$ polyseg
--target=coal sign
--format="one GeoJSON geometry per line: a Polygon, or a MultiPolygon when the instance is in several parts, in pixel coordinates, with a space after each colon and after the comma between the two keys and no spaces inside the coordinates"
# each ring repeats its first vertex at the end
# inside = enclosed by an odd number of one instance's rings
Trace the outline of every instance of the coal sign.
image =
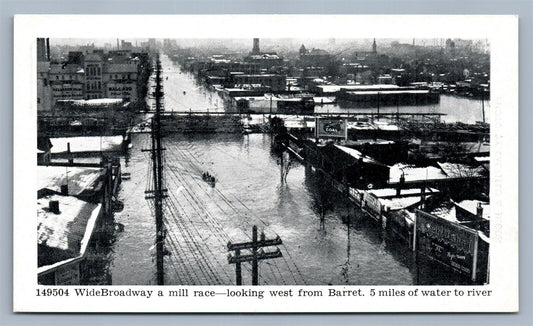
{"type": "Polygon", "coordinates": [[[327,119],[317,118],[316,126],[316,137],[319,138],[323,137],[326,138],[342,138],[347,139],[347,125],[345,119],[327,119]]]}

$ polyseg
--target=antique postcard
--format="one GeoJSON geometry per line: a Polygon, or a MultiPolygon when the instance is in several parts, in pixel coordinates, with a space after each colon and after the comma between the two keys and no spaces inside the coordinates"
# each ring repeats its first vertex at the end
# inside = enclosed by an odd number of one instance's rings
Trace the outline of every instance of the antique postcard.
{"type": "Polygon", "coordinates": [[[19,15],[15,17],[14,90],[14,311],[44,312],[518,312],[518,16],[350,16],[346,15],[88,16],[19,15]]]}

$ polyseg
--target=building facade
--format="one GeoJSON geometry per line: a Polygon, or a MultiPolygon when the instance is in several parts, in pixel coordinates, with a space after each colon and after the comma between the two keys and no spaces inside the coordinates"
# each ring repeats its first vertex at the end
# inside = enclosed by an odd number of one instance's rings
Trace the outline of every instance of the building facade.
{"type": "Polygon", "coordinates": [[[134,102],[138,100],[138,81],[140,59],[133,56],[131,51],[123,49],[106,53],[102,50],[94,50],[89,53],[74,51],[69,52],[67,62],[50,62],[48,52],[48,43],[43,39],[39,39],[37,43],[38,47],[37,88],[37,103],[39,111],[52,109],[58,100],[73,100],[109,98],[123,99],[128,102],[134,102]]]}

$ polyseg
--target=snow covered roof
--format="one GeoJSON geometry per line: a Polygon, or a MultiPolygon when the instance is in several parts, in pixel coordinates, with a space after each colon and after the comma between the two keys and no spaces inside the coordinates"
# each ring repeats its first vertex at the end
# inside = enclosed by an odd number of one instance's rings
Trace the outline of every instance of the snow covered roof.
{"type": "Polygon", "coordinates": [[[401,89],[400,86],[388,84],[376,84],[372,85],[320,85],[316,88],[321,88],[323,92],[337,92],[343,89],[349,91],[370,91],[374,90],[375,91],[401,89]]]}
{"type": "Polygon", "coordinates": [[[381,130],[392,131],[396,131],[400,130],[400,127],[397,125],[393,124],[388,121],[383,121],[377,120],[373,122],[376,127],[381,130]]]}
{"type": "MultiPolygon", "coordinates": [[[[37,199],[37,244],[56,249],[61,250],[63,254],[63,258],[74,258],[84,254],[94,229],[102,204],[89,203],[71,196],[53,195],[37,199]],[[49,210],[49,201],[58,201],[60,214],[56,214],[49,210]]],[[[39,272],[48,267],[48,266],[39,267],[39,272]]],[[[51,257],[46,257],[48,261],[51,257]]]]}
{"type": "MultiPolygon", "coordinates": [[[[398,210],[410,207],[417,204],[421,202],[421,188],[403,189],[401,191],[400,197],[396,197],[397,190],[394,188],[385,188],[381,189],[366,190],[366,192],[374,195],[384,207],[387,207],[391,210],[398,210]]],[[[433,194],[438,193],[439,190],[432,188],[427,187],[425,190],[425,197],[428,198],[433,194]]]]}
{"type": "MultiPolygon", "coordinates": [[[[383,188],[381,189],[377,189],[367,190],[367,192],[374,194],[376,197],[381,198],[392,197],[396,197],[397,192],[397,188],[383,188]]],[[[421,188],[412,188],[408,189],[401,189],[401,197],[420,196],[421,194],[421,188]]],[[[425,191],[425,195],[437,193],[440,191],[434,188],[426,187],[425,191]]]]}
{"type": "Polygon", "coordinates": [[[68,184],[68,191],[70,195],[78,196],[87,190],[92,190],[95,188],[101,174],[101,168],[95,168],[69,167],[59,166],[37,166],[37,189],[48,189],[59,193],[61,190],[61,185],[68,184]]]}
{"type": "Polygon", "coordinates": [[[490,157],[488,156],[481,156],[479,157],[474,157],[475,160],[479,162],[485,163],[486,162],[490,162],[490,157]]]}
{"type": "Polygon", "coordinates": [[[102,98],[100,99],[79,100],[71,100],[72,104],[77,105],[103,105],[116,104],[120,104],[124,101],[122,99],[108,98],[102,98]]]}
{"type": "Polygon", "coordinates": [[[288,128],[314,128],[315,126],[315,122],[313,121],[307,121],[304,119],[285,119],[284,122],[284,126],[288,128]]]}
{"type": "Polygon", "coordinates": [[[333,145],[336,147],[358,160],[361,159],[366,163],[370,163],[380,165],[385,165],[380,162],[368,156],[363,155],[362,153],[355,149],[349,147],[338,145],[333,145]]]}
{"type": "Polygon", "coordinates": [[[347,121],[347,128],[349,129],[368,130],[373,130],[377,129],[376,125],[373,124],[369,122],[354,121],[356,122],[347,121]]]}
{"type": "Polygon", "coordinates": [[[382,95],[401,94],[425,94],[429,93],[429,90],[393,90],[391,91],[348,91],[345,93],[356,95],[382,95]]]}
{"type": "Polygon", "coordinates": [[[70,142],[70,150],[72,153],[81,152],[89,152],[112,151],[120,151],[123,141],[123,136],[86,136],[84,137],[71,137],[51,138],[50,140],[53,146],[51,150],[52,153],[67,153],[68,145],[70,142]]]}
{"type": "Polygon", "coordinates": [[[478,205],[480,203],[483,210],[483,214],[482,216],[485,220],[490,218],[490,204],[488,203],[476,200],[464,200],[458,203],[455,203],[457,206],[469,212],[474,215],[478,214],[477,213],[477,209],[478,205]]]}
{"type": "Polygon", "coordinates": [[[456,217],[456,211],[455,206],[445,205],[441,205],[433,210],[432,212],[431,210],[431,214],[449,221],[457,223],[459,222],[456,217]]]}
{"type": "Polygon", "coordinates": [[[403,172],[406,183],[407,182],[420,181],[428,180],[445,179],[448,177],[441,169],[432,166],[424,167],[416,167],[408,165],[401,163],[397,163],[390,168],[389,173],[389,183],[399,182],[400,178],[403,172]]]}
{"type": "Polygon", "coordinates": [[[384,207],[388,207],[391,210],[398,210],[410,207],[417,204],[421,202],[421,198],[419,197],[400,197],[398,198],[385,199],[381,198],[379,200],[384,207]]]}
{"type": "Polygon", "coordinates": [[[50,69],[49,73],[52,74],[70,74],[83,73],[83,69],[81,65],[75,64],[53,63],[55,64],[50,64],[50,69]]]}
{"type": "Polygon", "coordinates": [[[484,169],[482,167],[478,167],[474,168],[464,164],[454,163],[449,163],[447,162],[443,163],[437,162],[439,166],[446,175],[451,178],[462,178],[475,177],[479,177],[483,176],[484,169]]]}

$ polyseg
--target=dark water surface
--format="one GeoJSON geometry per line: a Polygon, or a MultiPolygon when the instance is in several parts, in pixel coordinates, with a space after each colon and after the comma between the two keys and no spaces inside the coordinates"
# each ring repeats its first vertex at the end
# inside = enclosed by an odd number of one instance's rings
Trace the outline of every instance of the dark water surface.
{"type": "MultiPolygon", "coordinates": [[[[238,242],[250,241],[252,225],[256,225],[268,238],[281,237],[283,257],[262,261],[259,266],[261,284],[281,285],[288,284],[324,285],[329,284],[393,285],[462,283],[461,279],[437,266],[416,263],[416,259],[406,244],[384,234],[380,226],[371,222],[357,210],[348,206],[340,199],[334,202],[335,209],[327,212],[322,224],[316,209],[316,195],[321,182],[311,170],[296,162],[292,163],[285,182],[282,182],[280,158],[271,152],[271,136],[266,134],[225,134],[191,135],[173,134],[164,138],[164,162],[165,184],[169,196],[165,201],[166,248],[169,254],[165,258],[165,284],[235,284],[234,266],[228,263],[227,241],[238,242]],[[214,188],[201,179],[203,171],[208,171],[218,180],[214,188]],[[349,225],[342,222],[342,215],[350,215],[352,219],[349,225]]],[[[145,200],[145,190],[151,188],[151,163],[149,154],[140,150],[150,147],[150,135],[137,133],[132,139],[133,147],[123,162],[123,172],[131,172],[131,179],[123,182],[119,197],[125,204],[124,210],[115,215],[116,222],[124,225],[124,231],[116,234],[116,239],[105,259],[108,281],[115,285],[155,285],[155,223],[149,201],[145,200]]],[[[197,85],[191,74],[183,73],[164,56],[162,62],[165,75],[165,108],[182,111],[190,108],[199,111],[215,107],[219,112],[223,110],[221,98],[197,85]]],[[[431,106],[431,112],[441,112],[450,114],[445,120],[460,120],[466,122],[481,120],[480,101],[443,95],[439,104],[431,106]]],[[[243,265],[243,284],[251,284],[250,265],[243,265]]],[[[407,107],[399,109],[409,112],[414,108],[407,107]]],[[[385,109],[396,113],[396,108],[385,109]]]]}
{"type": "MultiPolygon", "coordinates": [[[[316,174],[299,163],[293,161],[284,183],[281,179],[280,158],[271,152],[271,137],[265,134],[238,135],[230,134],[218,135],[171,135],[165,139],[165,183],[169,196],[165,202],[165,224],[168,229],[166,245],[170,255],[165,257],[166,284],[234,284],[234,265],[227,264],[227,241],[238,242],[250,241],[252,225],[256,225],[268,238],[281,237],[283,257],[260,262],[260,284],[406,284],[449,283],[446,279],[452,275],[436,275],[430,270],[419,270],[412,253],[406,244],[386,235],[380,226],[368,220],[356,209],[349,207],[340,199],[334,202],[335,209],[327,212],[322,226],[314,205],[319,180],[316,174]],[[218,179],[214,188],[202,180],[202,171],[208,171],[218,179]],[[340,217],[349,214],[353,217],[350,225],[343,223],[340,217]]],[[[140,150],[149,145],[149,135],[139,134],[133,137],[134,146],[124,170],[132,174],[131,179],[123,182],[120,198],[124,201],[125,210],[115,216],[117,222],[124,225],[124,231],[118,234],[110,260],[110,271],[113,284],[153,284],[155,280],[153,243],[155,238],[154,219],[143,192],[150,187],[150,162],[148,154],[140,150]]],[[[250,284],[250,264],[243,264],[244,284],[250,284]]]]}

